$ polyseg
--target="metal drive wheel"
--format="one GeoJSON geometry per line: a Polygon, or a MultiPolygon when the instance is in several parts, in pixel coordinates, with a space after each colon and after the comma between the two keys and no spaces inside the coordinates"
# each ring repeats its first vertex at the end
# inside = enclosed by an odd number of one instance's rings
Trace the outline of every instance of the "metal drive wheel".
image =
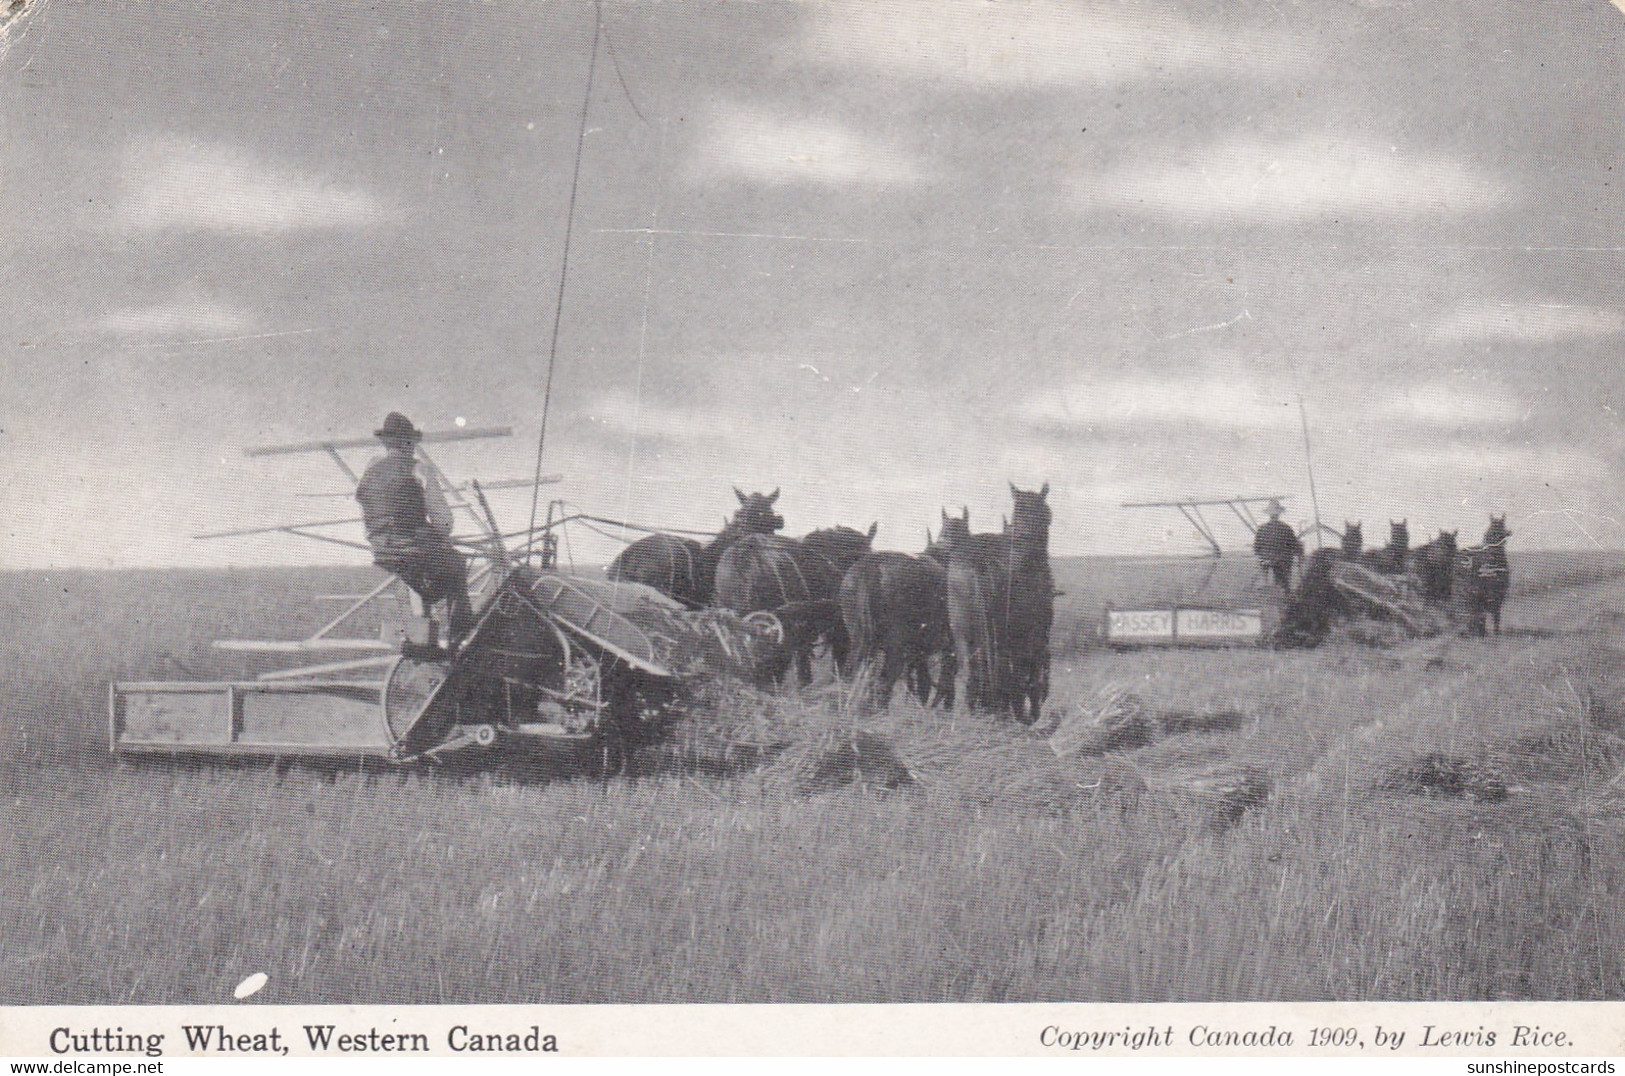
{"type": "Polygon", "coordinates": [[[393,750],[399,753],[408,751],[413,735],[434,712],[450,673],[449,663],[401,657],[386,672],[381,698],[385,731],[393,750]]]}
{"type": "Polygon", "coordinates": [[[774,644],[782,646],[785,641],[785,629],[782,621],[777,615],[769,611],[757,611],[744,616],[746,623],[766,631],[771,637],[774,644]]]}
{"type": "Polygon", "coordinates": [[[569,662],[564,671],[563,702],[568,706],[578,706],[598,710],[603,707],[603,672],[601,660],[579,647],[571,653],[569,662]]]}

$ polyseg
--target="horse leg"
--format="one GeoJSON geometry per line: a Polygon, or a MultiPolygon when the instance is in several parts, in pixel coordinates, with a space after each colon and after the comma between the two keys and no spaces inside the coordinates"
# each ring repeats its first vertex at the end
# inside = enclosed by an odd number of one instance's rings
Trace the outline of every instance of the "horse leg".
{"type": "Polygon", "coordinates": [[[831,628],[826,636],[836,668],[837,677],[846,677],[851,667],[851,658],[852,648],[850,639],[842,624],[838,620],[831,628]]]}
{"type": "Polygon", "coordinates": [[[1030,724],[1031,721],[1026,712],[1026,704],[1029,687],[1030,669],[1023,663],[1013,663],[1009,671],[1008,686],[1008,703],[1009,711],[1014,720],[1021,724],[1030,724]]]}
{"type": "Polygon", "coordinates": [[[963,697],[968,706],[974,697],[973,666],[971,658],[971,651],[967,641],[957,635],[954,641],[955,667],[954,676],[956,680],[962,672],[965,677],[965,689],[963,697]]]}
{"type": "Polygon", "coordinates": [[[922,706],[930,706],[934,685],[931,675],[928,652],[922,650],[915,652],[912,656],[909,680],[912,693],[922,706]]]}
{"type": "Polygon", "coordinates": [[[897,683],[902,677],[905,671],[904,655],[902,649],[894,645],[888,645],[885,652],[880,674],[876,687],[875,699],[878,707],[883,708],[889,705],[897,683]]]}
{"type": "Polygon", "coordinates": [[[1049,666],[1048,658],[1046,654],[1029,678],[1028,693],[1031,714],[1028,724],[1035,723],[1041,718],[1049,690],[1049,666]]]}
{"type": "Polygon", "coordinates": [[[812,663],[813,652],[818,637],[816,631],[804,631],[798,635],[795,647],[795,659],[796,677],[798,685],[803,688],[810,686],[813,678],[812,663]]]}
{"type": "Polygon", "coordinates": [[[958,671],[958,663],[957,656],[952,648],[940,650],[940,659],[937,680],[937,700],[951,712],[954,708],[956,700],[956,683],[958,671]]]}

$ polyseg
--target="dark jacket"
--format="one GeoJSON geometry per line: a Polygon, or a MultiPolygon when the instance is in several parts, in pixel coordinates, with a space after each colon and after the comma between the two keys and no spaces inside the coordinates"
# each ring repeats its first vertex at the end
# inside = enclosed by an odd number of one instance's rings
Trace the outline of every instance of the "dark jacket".
{"type": "Polygon", "coordinates": [[[1294,531],[1288,524],[1276,519],[1271,519],[1259,526],[1255,536],[1254,551],[1259,560],[1269,565],[1290,564],[1303,555],[1302,544],[1294,531]]]}
{"type": "Polygon", "coordinates": [[[416,542],[422,531],[429,526],[428,510],[423,486],[416,476],[414,456],[392,452],[370,463],[358,484],[355,497],[361,506],[366,534],[375,551],[408,546],[416,542]]]}

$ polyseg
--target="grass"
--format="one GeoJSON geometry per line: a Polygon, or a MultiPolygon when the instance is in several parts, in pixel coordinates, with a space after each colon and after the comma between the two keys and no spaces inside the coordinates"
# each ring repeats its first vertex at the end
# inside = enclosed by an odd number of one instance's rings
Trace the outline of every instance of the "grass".
{"type": "Polygon", "coordinates": [[[248,973],[269,973],[268,1002],[1137,1001],[1622,998],[1625,943],[1625,649],[1617,642],[1625,557],[1529,554],[1517,559],[1506,634],[1498,640],[1424,640],[1384,650],[1342,638],[1315,652],[1249,650],[1112,653],[1090,645],[1104,600],[1149,601],[1202,589],[1188,567],[1061,561],[1053,708],[1064,722],[1089,722],[1112,699],[1142,707],[1152,734],[1059,758],[1043,734],[974,715],[929,713],[906,701],[860,719],[830,690],[759,703],[803,730],[790,752],[718,777],[679,742],[634,781],[507,767],[488,773],[110,759],[104,739],[108,679],[251,674],[255,667],[210,651],[211,638],[290,633],[321,624],[326,609],[302,595],[351,588],[370,573],[21,573],[0,577],[0,605],[12,615],[0,656],[8,692],[0,720],[0,786],[9,802],[0,862],[0,1004],[222,1002],[248,973]],[[807,763],[822,742],[851,742],[860,731],[906,766],[910,781],[807,782],[807,763]],[[1211,789],[1242,773],[1269,793],[1230,811],[1211,789]],[[1504,797],[1469,795],[1493,777],[1504,797]]]}

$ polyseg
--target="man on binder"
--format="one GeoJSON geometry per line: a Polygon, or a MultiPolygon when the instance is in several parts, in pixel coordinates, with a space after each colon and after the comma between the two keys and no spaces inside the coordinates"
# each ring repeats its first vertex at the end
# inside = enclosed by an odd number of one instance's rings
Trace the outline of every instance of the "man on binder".
{"type": "Polygon", "coordinates": [[[1267,508],[1269,519],[1258,527],[1255,535],[1254,550],[1264,570],[1271,575],[1276,585],[1289,591],[1294,563],[1303,556],[1302,543],[1291,526],[1281,521],[1283,508],[1279,501],[1271,499],[1267,508]]]}
{"type": "Polygon", "coordinates": [[[439,601],[447,601],[450,637],[458,641],[472,626],[473,617],[468,591],[467,564],[452,542],[453,515],[432,473],[420,474],[415,448],[423,436],[402,413],[391,412],[375,435],[386,447],[386,454],[369,465],[358,483],[356,497],[362,509],[366,534],[377,565],[397,575],[431,607],[439,601]]]}

